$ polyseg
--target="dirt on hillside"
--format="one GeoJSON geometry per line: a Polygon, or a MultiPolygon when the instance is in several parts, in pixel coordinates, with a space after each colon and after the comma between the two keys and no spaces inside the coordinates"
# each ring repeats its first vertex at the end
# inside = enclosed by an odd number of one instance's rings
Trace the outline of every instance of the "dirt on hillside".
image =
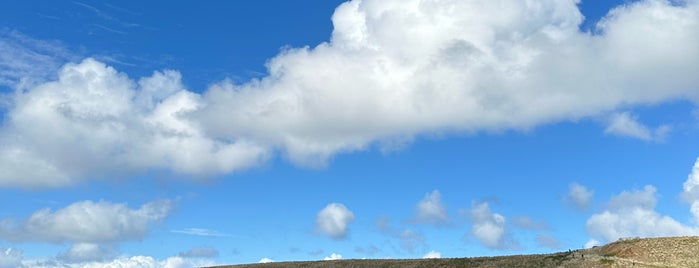
{"type": "Polygon", "coordinates": [[[226,266],[219,266],[219,268],[279,268],[283,267],[300,268],[323,268],[327,267],[350,268],[358,267],[407,268],[452,267],[480,267],[484,268],[507,267],[563,267],[567,268],[588,267],[637,267],[641,268],[652,267],[699,267],[699,236],[687,237],[637,238],[624,239],[599,247],[548,254],[466,258],[422,259],[354,260],[314,261],[292,262],[280,262],[260,264],[250,264],[226,266]]]}

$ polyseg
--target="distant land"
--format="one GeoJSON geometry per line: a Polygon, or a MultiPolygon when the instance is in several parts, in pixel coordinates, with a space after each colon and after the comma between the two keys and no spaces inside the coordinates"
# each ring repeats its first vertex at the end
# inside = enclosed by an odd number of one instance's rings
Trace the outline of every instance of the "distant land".
{"type": "Polygon", "coordinates": [[[501,256],[497,257],[452,258],[432,259],[378,259],[362,260],[356,259],[324,261],[277,262],[271,263],[216,266],[220,268],[275,268],[288,267],[293,268],[352,267],[413,268],[444,267],[481,267],[485,268],[506,267],[601,267],[699,267],[699,237],[695,236],[679,237],[639,238],[622,239],[599,247],[547,254],[501,256]]]}

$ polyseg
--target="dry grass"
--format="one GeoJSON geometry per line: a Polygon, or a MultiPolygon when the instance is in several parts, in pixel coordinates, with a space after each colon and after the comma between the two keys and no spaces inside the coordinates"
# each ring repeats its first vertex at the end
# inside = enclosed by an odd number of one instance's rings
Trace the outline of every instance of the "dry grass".
{"type": "Polygon", "coordinates": [[[484,268],[499,267],[520,267],[524,268],[535,267],[635,267],[699,267],[699,237],[662,237],[664,238],[626,239],[611,243],[604,246],[590,249],[539,255],[523,255],[492,257],[436,259],[359,260],[312,261],[300,262],[284,262],[261,264],[251,264],[227,266],[221,266],[218,268],[279,268],[283,267],[300,268],[319,268],[330,267],[345,268],[364,267],[401,268],[454,267],[480,267],[484,268]]]}

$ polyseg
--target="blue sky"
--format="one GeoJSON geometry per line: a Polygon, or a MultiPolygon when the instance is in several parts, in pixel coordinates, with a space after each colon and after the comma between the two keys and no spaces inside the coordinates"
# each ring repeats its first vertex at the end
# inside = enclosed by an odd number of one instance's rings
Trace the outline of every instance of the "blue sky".
{"type": "Polygon", "coordinates": [[[542,1],[528,4],[521,1],[303,1],[264,1],[219,1],[206,4],[129,1],[26,1],[10,3],[0,10],[0,210],[0,267],[98,267],[113,263],[128,267],[173,267],[334,258],[419,258],[541,253],[586,247],[630,236],[699,235],[699,184],[697,103],[699,96],[699,1],[542,1]]]}

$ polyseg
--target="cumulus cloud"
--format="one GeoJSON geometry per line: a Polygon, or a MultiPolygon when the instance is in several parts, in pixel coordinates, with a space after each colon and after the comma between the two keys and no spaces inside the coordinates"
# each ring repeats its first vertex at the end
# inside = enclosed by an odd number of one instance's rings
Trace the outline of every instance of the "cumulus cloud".
{"type": "Polygon", "coordinates": [[[506,225],[506,218],[500,214],[492,212],[487,202],[475,203],[469,212],[470,220],[472,224],[471,233],[485,246],[492,249],[506,249],[516,246],[516,242],[508,235],[506,225]]]}
{"type": "Polygon", "coordinates": [[[267,257],[263,258],[257,263],[270,263],[275,262],[275,261],[269,258],[265,258],[267,257]]]}
{"type": "Polygon", "coordinates": [[[595,192],[586,187],[577,183],[573,183],[569,185],[569,190],[565,198],[565,200],[569,203],[576,209],[580,211],[586,210],[589,206],[591,200],[595,192]]]}
{"type": "Polygon", "coordinates": [[[669,125],[660,126],[655,129],[651,129],[637,121],[636,117],[627,112],[623,112],[621,113],[616,113],[610,116],[607,128],[605,129],[605,133],[613,134],[613,135],[630,137],[648,141],[662,141],[671,129],[669,125]]]}
{"type": "Polygon", "coordinates": [[[442,258],[442,254],[439,252],[433,250],[423,255],[422,259],[429,259],[442,258]]]}
{"type": "MultiPolygon", "coordinates": [[[[198,95],[182,87],[178,72],[164,70],[137,82],[91,58],[79,64],[69,64],[60,69],[56,80],[27,88],[9,97],[12,104],[0,133],[0,186],[27,187],[59,187],[88,177],[101,178],[118,171],[127,172],[160,169],[188,175],[221,174],[252,167],[279,151],[296,164],[315,166],[323,165],[335,154],[410,141],[418,135],[440,132],[471,132],[530,129],[539,125],[613,113],[619,109],[684,99],[699,100],[699,46],[699,2],[691,1],[641,0],[615,8],[596,27],[595,34],[578,30],[583,18],[575,0],[507,1],[484,1],[354,0],[339,5],[332,17],[334,27],[330,41],[313,47],[289,48],[267,62],[269,76],[238,84],[220,81],[198,95]]],[[[654,136],[628,122],[622,127],[611,127],[609,132],[641,137],[654,136]]]]}
{"type": "Polygon", "coordinates": [[[153,76],[141,79],[137,83],[112,68],[92,59],[87,59],[78,64],[69,63],[60,69],[58,80],[45,83],[28,90],[19,92],[14,97],[13,109],[6,114],[7,120],[0,133],[0,186],[43,187],[68,185],[84,177],[106,178],[111,174],[162,169],[184,174],[199,175],[226,172],[253,165],[266,156],[266,150],[244,139],[224,141],[210,138],[192,121],[184,115],[204,105],[199,95],[188,91],[181,85],[179,73],[174,71],[155,72],[153,76]]]}
{"type": "MultiPolygon", "coordinates": [[[[123,204],[104,201],[95,202],[89,201],[76,202],[64,208],[53,211],[47,208],[36,211],[26,219],[20,221],[10,218],[0,219],[0,238],[11,241],[34,241],[58,243],[70,242],[77,243],[100,243],[142,239],[148,232],[151,226],[160,222],[171,213],[173,206],[172,202],[168,200],[161,200],[145,204],[137,209],[132,209],[123,204]]],[[[79,244],[76,250],[83,251],[91,249],[89,244],[79,244]]]]}
{"type": "Polygon", "coordinates": [[[354,214],[342,204],[336,203],[329,204],[318,213],[316,219],[316,227],[319,232],[332,238],[337,240],[345,238],[348,232],[348,226],[355,218],[354,214]]]}
{"type": "Polygon", "coordinates": [[[594,239],[590,239],[584,244],[584,248],[586,249],[593,248],[593,247],[601,245],[601,244],[598,240],[594,239]]]}
{"type": "Polygon", "coordinates": [[[327,261],[330,260],[339,260],[343,258],[341,254],[333,253],[332,254],[324,258],[323,260],[327,261]]]}
{"type": "Polygon", "coordinates": [[[441,193],[437,190],[435,190],[430,193],[425,194],[425,197],[421,200],[420,200],[416,206],[416,220],[421,223],[436,224],[443,224],[448,221],[448,217],[446,208],[441,199],[441,193]]]}
{"type": "Polygon", "coordinates": [[[691,207],[691,212],[694,217],[695,222],[699,224],[699,157],[695,163],[690,174],[688,176],[687,180],[684,182],[683,187],[682,197],[685,201],[689,203],[691,207]]]}
{"type": "Polygon", "coordinates": [[[57,258],[62,261],[68,263],[73,263],[96,262],[104,261],[109,259],[113,259],[117,256],[117,252],[115,247],[95,244],[89,243],[76,243],[67,251],[63,253],[59,254],[57,258]]]}
{"type": "Polygon", "coordinates": [[[178,255],[179,257],[188,258],[214,258],[219,256],[219,252],[214,248],[210,247],[196,247],[187,251],[179,253],[178,255]]]}
{"type": "Polygon", "coordinates": [[[587,221],[586,226],[587,231],[593,238],[604,241],[614,241],[620,238],[641,236],[642,237],[674,236],[685,235],[695,235],[699,234],[699,228],[686,225],[666,215],[662,215],[655,210],[657,199],[656,188],[649,185],[640,190],[625,191],[611,198],[603,212],[592,215],[587,221]]]}

